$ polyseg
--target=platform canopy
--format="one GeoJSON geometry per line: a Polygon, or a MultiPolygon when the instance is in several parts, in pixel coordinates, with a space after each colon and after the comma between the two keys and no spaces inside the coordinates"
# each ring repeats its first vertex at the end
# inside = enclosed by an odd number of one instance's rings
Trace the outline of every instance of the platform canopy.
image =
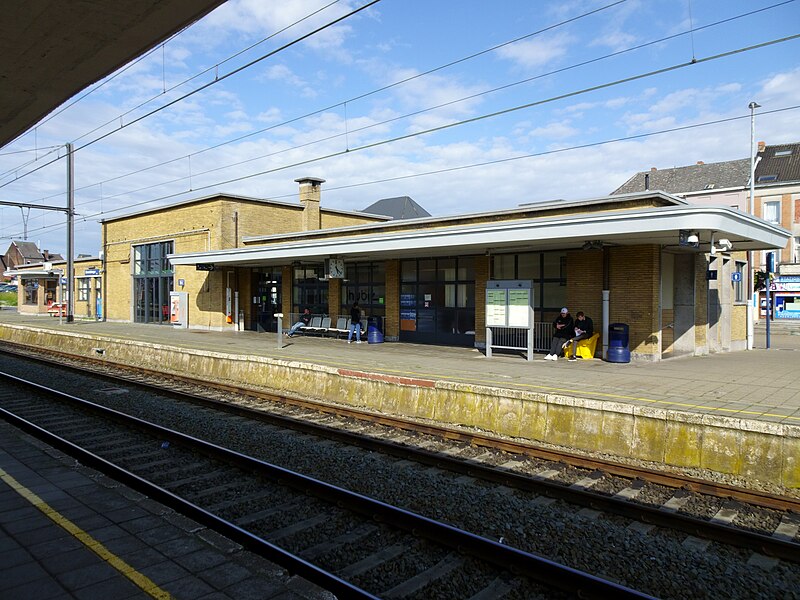
{"type": "Polygon", "coordinates": [[[0,0],[0,147],[12,141],[65,101],[88,86],[106,76],[222,4],[225,0],[128,0],[124,1],[0,0]]]}
{"type": "Polygon", "coordinates": [[[299,261],[321,260],[332,255],[349,260],[379,260],[416,257],[580,249],[596,249],[605,246],[656,245],[678,252],[709,252],[713,241],[727,240],[733,245],[725,250],[739,251],[784,248],[792,233],[771,223],[729,207],[694,206],[662,192],[646,192],[571,202],[537,203],[535,210],[545,212],[558,208],[569,215],[515,218],[515,213],[530,215],[531,206],[504,211],[406,221],[401,228],[396,222],[306,232],[260,239],[266,243],[234,249],[169,255],[172,265],[212,264],[222,266],[267,266],[299,261]],[[638,209],[609,210],[614,204],[639,199],[644,200],[655,199],[665,205],[638,209]],[[685,243],[688,236],[696,236],[697,245],[685,243]]]}

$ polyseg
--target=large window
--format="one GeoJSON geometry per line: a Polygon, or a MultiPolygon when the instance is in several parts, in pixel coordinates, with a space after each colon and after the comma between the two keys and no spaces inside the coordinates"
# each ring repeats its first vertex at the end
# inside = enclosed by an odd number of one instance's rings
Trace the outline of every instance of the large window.
{"type": "Polygon", "coordinates": [[[385,274],[384,263],[347,263],[345,277],[342,282],[340,315],[348,315],[353,302],[358,302],[364,315],[371,317],[385,316],[385,274]]]}
{"type": "Polygon", "coordinates": [[[491,274],[490,279],[495,280],[532,280],[534,284],[534,296],[536,309],[546,312],[557,312],[566,304],[566,254],[562,252],[535,252],[529,253],[496,255],[492,257],[491,274]]]}
{"type": "Polygon", "coordinates": [[[416,341],[428,343],[457,344],[470,346],[474,344],[475,328],[475,287],[474,262],[472,257],[425,259],[401,261],[400,321],[400,337],[402,341],[416,341]]]}
{"type": "Polygon", "coordinates": [[[317,265],[302,265],[294,267],[293,298],[293,312],[301,313],[306,307],[314,314],[326,314],[328,310],[328,282],[324,278],[324,267],[321,263],[317,265]]]}
{"type": "Polygon", "coordinates": [[[173,241],[134,246],[134,322],[149,323],[158,323],[169,322],[169,294],[173,289],[173,270],[166,255],[173,253],[173,241]]]}

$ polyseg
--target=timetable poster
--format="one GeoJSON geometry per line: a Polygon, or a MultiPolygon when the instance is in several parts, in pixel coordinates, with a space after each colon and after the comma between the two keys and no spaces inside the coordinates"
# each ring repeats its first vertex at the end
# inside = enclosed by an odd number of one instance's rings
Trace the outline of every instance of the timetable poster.
{"type": "Polygon", "coordinates": [[[530,327],[530,296],[531,290],[527,289],[508,289],[508,326],[513,327],[530,327]]]}
{"type": "Polygon", "coordinates": [[[486,326],[507,326],[507,289],[486,289],[486,326]]]}

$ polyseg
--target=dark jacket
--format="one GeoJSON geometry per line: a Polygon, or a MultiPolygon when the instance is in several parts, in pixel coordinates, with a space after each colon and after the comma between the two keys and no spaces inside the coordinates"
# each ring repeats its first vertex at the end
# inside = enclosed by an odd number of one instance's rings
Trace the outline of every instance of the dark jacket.
{"type": "Polygon", "coordinates": [[[593,328],[593,320],[586,315],[583,320],[576,319],[574,323],[575,335],[578,335],[579,333],[577,329],[583,330],[587,337],[591,337],[594,333],[593,328]]]}
{"type": "Polygon", "coordinates": [[[355,307],[351,308],[351,323],[355,324],[360,323],[361,313],[360,309],[358,307],[355,307]]]}
{"type": "Polygon", "coordinates": [[[572,337],[574,333],[574,322],[572,317],[568,315],[566,316],[559,315],[553,322],[554,332],[554,337],[568,339],[572,337]],[[560,324],[562,327],[558,328],[560,324]]]}
{"type": "Polygon", "coordinates": [[[301,313],[299,320],[306,326],[308,326],[313,316],[309,313],[303,313],[302,315],[301,313]]]}

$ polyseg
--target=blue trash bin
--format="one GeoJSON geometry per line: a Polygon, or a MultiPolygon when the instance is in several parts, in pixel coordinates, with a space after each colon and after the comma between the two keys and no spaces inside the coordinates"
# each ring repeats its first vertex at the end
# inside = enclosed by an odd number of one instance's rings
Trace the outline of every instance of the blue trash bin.
{"type": "Polygon", "coordinates": [[[381,329],[379,317],[369,317],[368,319],[367,340],[369,344],[382,343],[384,342],[384,337],[381,329]]]}
{"type": "Polygon", "coordinates": [[[607,353],[607,361],[617,363],[630,363],[629,338],[629,325],[622,323],[609,324],[609,345],[607,353]]]}

